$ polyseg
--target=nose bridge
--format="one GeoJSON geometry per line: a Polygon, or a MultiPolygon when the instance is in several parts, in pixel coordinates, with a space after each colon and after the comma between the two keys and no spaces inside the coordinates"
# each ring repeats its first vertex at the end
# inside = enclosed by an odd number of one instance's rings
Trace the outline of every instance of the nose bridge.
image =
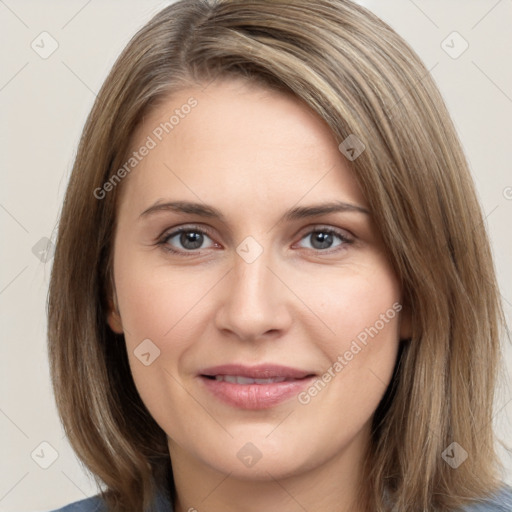
{"type": "Polygon", "coordinates": [[[238,300],[244,302],[257,304],[261,300],[267,301],[272,284],[269,278],[272,274],[269,270],[270,263],[268,254],[263,252],[256,260],[249,263],[240,256],[235,257],[233,277],[233,291],[235,295],[239,295],[238,300]]]}
{"type": "Polygon", "coordinates": [[[281,330],[285,328],[289,320],[289,316],[286,310],[286,300],[284,286],[268,267],[272,268],[272,260],[270,251],[264,251],[252,261],[244,256],[242,243],[239,249],[241,255],[235,253],[233,267],[222,303],[219,308],[217,318],[219,328],[235,332],[240,338],[255,339],[270,331],[281,330]]]}

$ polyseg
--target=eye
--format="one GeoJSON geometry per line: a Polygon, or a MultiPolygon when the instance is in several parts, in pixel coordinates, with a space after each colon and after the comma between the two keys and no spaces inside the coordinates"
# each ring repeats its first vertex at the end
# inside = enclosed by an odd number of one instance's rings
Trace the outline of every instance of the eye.
{"type": "Polygon", "coordinates": [[[217,246],[209,236],[205,230],[197,227],[182,227],[168,234],[166,234],[159,240],[158,244],[162,246],[166,250],[173,253],[181,253],[195,251],[202,249],[205,249],[217,246]],[[206,240],[210,240],[210,244],[205,246],[203,245],[206,240]]]}
{"type": "MultiPolygon", "coordinates": [[[[214,242],[205,229],[195,226],[184,226],[169,233],[164,234],[157,243],[166,251],[171,253],[185,255],[192,255],[201,250],[220,247],[216,242],[214,242]]],[[[333,252],[328,249],[337,250],[348,244],[353,243],[353,240],[344,232],[328,227],[317,227],[302,237],[298,245],[300,247],[321,252],[333,252]],[[307,245],[303,245],[305,241],[307,245]]]]}
{"type": "Polygon", "coordinates": [[[323,251],[351,243],[354,241],[344,233],[332,228],[322,227],[320,228],[316,228],[308,233],[300,240],[310,240],[309,246],[304,247],[306,248],[318,251],[323,251]],[[336,243],[336,239],[338,239],[339,243],[336,243]]]}

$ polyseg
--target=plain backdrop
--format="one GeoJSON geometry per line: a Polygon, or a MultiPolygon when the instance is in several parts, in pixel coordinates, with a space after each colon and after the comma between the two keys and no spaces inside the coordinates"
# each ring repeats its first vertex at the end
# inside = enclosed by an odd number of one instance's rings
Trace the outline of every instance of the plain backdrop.
{"type": "MultiPolygon", "coordinates": [[[[0,511],[31,512],[48,510],[97,493],[96,487],[66,441],[58,418],[50,385],[46,347],[46,300],[52,253],[43,251],[52,237],[83,124],[98,91],[116,57],[137,29],[169,2],[150,0],[50,0],[42,1],[0,0],[0,29],[3,40],[0,65],[1,157],[0,225],[2,241],[2,263],[0,267],[1,374],[0,417],[1,472],[0,477],[0,511]]],[[[512,166],[512,142],[510,124],[512,116],[512,0],[360,0],[399,32],[421,56],[444,96],[469,159],[491,238],[504,306],[509,322],[512,310],[512,166]]],[[[503,381],[494,418],[498,436],[512,444],[512,397],[510,381],[503,381]]],[[[512,484],[512,456],[500,449],[506,470],[502,478],[512,484]]],[[[508,342],[504,342],[507,370],[511,374],[512,354],[508,342]]]]}

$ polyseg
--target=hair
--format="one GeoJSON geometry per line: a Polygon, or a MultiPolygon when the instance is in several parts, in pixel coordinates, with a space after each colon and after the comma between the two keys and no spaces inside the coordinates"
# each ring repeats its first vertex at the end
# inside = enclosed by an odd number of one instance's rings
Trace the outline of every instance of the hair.
{"type": "Polygon", "coordinates": [[[214,80],[237,78],[295,96],[327,123],[339,144],[352,134],[366,145],[362,155],[349,163],[363,191],[402,288],[404,306],[411,314],[412,337],[402,342],[393,378],[374,415],[371,442],[365,457],[365,477],[361,497],[368,511],[451,510],[495,491],[499,485],[499,465],[492,426],[493,403],[504,321],[488,238],[465,156],[441,95],[423,62],[396,32],[371,12],[348,0],[181,0],[161,10],[133,37],[116,62],[99,93],[84,128],[61,213],[48,299],[48,327],[50,370],[59,414],[72,447],[84,465],[92,472],[110,511],[142,511],[152,502],[158,489],[174,489],[166,434],[153,419],[138,395],[129,367],[124,337],[110,330],[105,317],[112,304],[112,256],[119,196],[124,181],[99,200],[96,193],[126,161],[132,138],[143,117],[175,91],[214,80]],[[445,463],[440,454],[455,441],[470,455],[456,470],[445,463]]]}

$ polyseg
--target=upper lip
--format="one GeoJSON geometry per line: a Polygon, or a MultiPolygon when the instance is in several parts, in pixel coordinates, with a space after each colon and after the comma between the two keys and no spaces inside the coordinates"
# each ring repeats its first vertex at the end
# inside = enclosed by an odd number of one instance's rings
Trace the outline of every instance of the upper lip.
{"type": "Polygon", "coordinates": [[[315,374],[310,371],[273,364],[264,364],[249,366],[234,364],[221,365],[207,368],[200,371],[200,375],[213,377],[219,375],[240,376],[250,378],[278,378],[282,377],[292,379],[301,379],[315,374]]]}

